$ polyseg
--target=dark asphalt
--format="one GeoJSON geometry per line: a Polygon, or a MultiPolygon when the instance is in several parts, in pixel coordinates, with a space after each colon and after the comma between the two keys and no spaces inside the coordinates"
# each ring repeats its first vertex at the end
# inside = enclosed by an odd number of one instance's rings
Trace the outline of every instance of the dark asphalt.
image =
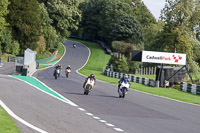
{"type": "Polygon", "coordinates": [[[131,133],[186,133],[190,132],[195,133],[200,133],[200,107],[198,106],[192,105],[158,97],[139,92],[133,90],[129,91],[127,97],[123,99],[118,98],[117,90],[117,86],[102,82],[98,81],[95,87],[91,93],[87,96],[83,95],[83,90],[82,85],[86,77],[81,76],[74,71],[78,69],[85,63],[88,55],[88,49],[80,44],[77,44],[77,48],[73,49],[71,40],[64,43],[65,44],[67,51],[64,57],[61,61],[60,64],[65,67],[70,64],[72,68],[72,73],[68,79],[65,78],[64,71],[62,72],[61,77],[57,80],[53,79],[52,72],[53,74],[53,68],[48,69],[40,72],[36,74],[36,77],[61,94],[65,97],[69,99],[77,104],[81,107],[103,119],[120,128],[124,130],[124,132],[131,133]]]}
{"type": "Polygon", "coordinates": [[[0,74],[7,75],[9,75],[14,74],[15,70],[15,62],[10,62],[2,61],[2,65],[0,65],[0,74]]]}

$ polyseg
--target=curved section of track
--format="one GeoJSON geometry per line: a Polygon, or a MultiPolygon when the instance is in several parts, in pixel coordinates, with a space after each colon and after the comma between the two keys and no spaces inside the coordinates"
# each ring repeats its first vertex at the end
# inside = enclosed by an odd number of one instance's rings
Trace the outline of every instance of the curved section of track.
{"type": "Polygon", "coordinates": [[[71,41],[66,41],[64,45],[65,45],[67,50],[65,56],[60,62],[61,65],[65,67],[70,64],[72,68],[72,73],[68,79],[65,78],[64,72],[61,73],[61,77],[57,80],[53,79],[52,75],[53,71],[53,68],[45,70],[37,74],[37,78],[42,81],[61,94],[85,109],[101,118],[122,129],[126,132],[133,133],[133,132],[140,133],[170,133],[168,132],[184,133],[191,132],[196,133],[200,131],[200,126],[199,128],[200,120],[200,110],[199,106],[192,105],[179,102],[147,94],[132,90],[129,91],[127,97],[123,99],[118,98],[117,90],[117,86],[102,82],[98,81],[95,87],[91,93],[87,96],[83,95],[83,90],[82,85],[85,79],[86,78],[74,72],[81,67],[85,62],[87,58],[89,53],[87,48],[81,44],[77,44],[77,48],[73,48],[71,41]]]}

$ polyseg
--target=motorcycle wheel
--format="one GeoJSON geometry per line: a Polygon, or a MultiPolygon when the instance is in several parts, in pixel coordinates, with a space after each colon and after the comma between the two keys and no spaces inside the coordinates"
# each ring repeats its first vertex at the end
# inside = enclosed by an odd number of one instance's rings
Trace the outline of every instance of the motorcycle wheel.
{"type": "Polygon", "coordinates": [[[57,75],[59,74],[55,74],[55,78],[56,80],[58,76],[57,75]]]}
{"type": "Polygon", "coordinates": [[[122,98],[125,98],[125,89],[123,88],[122,94],[122,98]]]}
{"type": "Polygon", "coordinates": [[[66,78],[68,78],[68,74],[66,74],[66,78]]]}
{"type": "Polygon", "coordinates": [[[91,85],[87,85],[85,89],[85,90],[84,94],[87,95],[89,94],[90,86],[91,85]]]}

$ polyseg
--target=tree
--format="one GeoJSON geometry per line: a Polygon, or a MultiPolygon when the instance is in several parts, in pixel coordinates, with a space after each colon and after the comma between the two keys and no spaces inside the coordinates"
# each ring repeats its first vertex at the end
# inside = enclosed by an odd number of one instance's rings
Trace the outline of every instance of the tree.
{"type": "Polygon", "coordinates": [[[44,3],[47,8],[47,10],[49,14],[49,16],[52,20],[52,24],[51,24],[55,29],[59,38],[60,38],[60,41],[64,41],[71,33],[73,31],[78,29],[78,26],[81,19],[81,14],[78,8],[79,2],[76,0],[50,0],[46,1],[40,0],[40,2],[44,2],[44,3]]]}
{"type": "Polygon", "coordinates": [[[2,46],[2,40],[4,40],[3,33],[4,31],[5,33],[6,28],[5,27],[9,24],[6,23],[6,19],[5,18],[8,13],[8,9],[7,8],[9,4],[8,0],[1,0],[0,3],[0,56],[2,53],[2,49],[1,44],[2,46]]]}
{"type": "Polygon", "coordinates": [[[117,72],[117,70],[121,72],[122,71],[128,72],[131,73],[135,73],[136,69],[138,69],[140,64],[140,62],[134,62],[131,60],[132,56],[131,57],[132,53],[132,50],[135,50],[142,49],[136,45],[129,43],[127,43],[119,41],[114,41],[113,40],[112,45],[113,50],[119,52],[121,56],[117,57],[112,56],[111,61],[110,59],[109,64],[112,64],[114,68],[114,70],[116,70],[117,72]],[[126,67],[122,64],[125,63],[126,67]],[[117,68],[120,67],[122,68],[117,68]]]}
{"type": "Polygon", "coordinates": [[[39,2],[38,4],[37,0],[24,0],[23,2],[20,0],[10,0],[11,3],[10,4],[8,7],[9,11],[10,11],[8,15],[8,21],[10,25],[12,28],[12,32],[14,39],[18,41],[20,45],[20,53],[23,53],[26,48],[31,48],[29,49],[35,50],[36,46],[37,46],[37,42],[41,33],[41,26],[42,26],[40,14],[41,11],[39,7],[39,2]]]}
{"type": "Polygon", "coordinates": [[[130,8],[131,6],[131,10],[133,10],[133,13],[134,15],[141,24],[144,27],[149,26],[151,24],[156,24],[156,20],[154,16],[152,14],[148,9],[144,3],[143,1],[139,0],[122,0],[131,5],[130,8]]]}
{"type": "Polygon", "coordinates": [[[199,16],[200,12],[199,8],[200,6],[199,0],[174,0],[176,1],[171,0],[167,0],[167,3],[162,11],[161,19],[165,22],[164,31],[163,29],[162,38],[162,46],[165,50],[163,51],[174,52],[186,53],[190,64],[193,61],[194,53],[193,54],[194,43],[197,42],[196,34],[198,34],[199,27],[200,15],[199,16]]]}
{"type": "Polygon", "coordinates": [[[158,24],[159,20],[157,23],[155,18],[152,14],[148,9],[142,0],[122,0],[120,1],[124,1],[129,4],[132,11],[133,11],[133,15],[137,20],[140,24],[142,28],[143,38],[143,42],[145,49],[148,49],[149,45],[155,40],[155,36],[160,29],[158,29],[159,23],[158,24]]]}
{"type": "Polygon", "coordinates": [[[113,51],[118,52],[121,54],[125,55],[125,58],[126,56],[129,60],[131,58],[132,50],[136,50],[140,48],[136,45],[129,43],[128,43],[121,41],[113,41],[112,44],[113,51]]]}
{"type": "Polygon", "coordinates": [[[84,36],[90,39],[100,39],[111,45],[111,42],[115,40],[131,42],[137,43],[141,43],[142,39],[142,29],[139,23],[133,15],[133,11],[131,10],[131,6],[127,3],[123,1],[114,0],[97,0],[99,1],[93,0],[88,0],[88,1],[84,3],[81,5],[81,9],[83,13],[83,17],[82,22],[81,24],[84,30],[84,36]]]}
{"type": "Polygon", "coordinates": [[[107,38],[108,40],[113,41],[120,41],[122,40],[126,42],[137,44],[141,44],[143,40],[143,37],[142,28],[140,24],[135,18],[136,17],[128,16],[124,16],[120,18],[119,18],[114,22],[112,27],[110,27],[110,33],[108,33],[107,38]]]}
{"type": "Polygon", "coordinates": [[[128,59],[124,56],[123,56],[120,58],[119,58],[112,56],[112,57],[109,63],[113,65],[113,70],[118,72],[122,72],[126,73],[129,72],[129,66],[127,60],[128,59]]]}
{"type": "Polygon", "coordinates": [[[94,39],[100,39],[98,31],[99,32],[101,30],[100,23],[100,14],[103,9],[104,5],[104,2],[106,1],[100,0],[87,0],[89,1],[80,4],[80,7],[79,7],[82,12],[82,20],[80,24],[81,24],[79,28],[79,29],[83,29],[83,37],[91,40],[94,39]]]}
{"type": "MultiPolygon", "coordinates": [[[[40,5],[41,11],[42,28],[42,32],[41,30],[43,36],[44,36],[45,41],[43,42],[46,44],[44,44],[47,51],[54,52],[55,50],[58,46],[59,41],[58,38],[56,31],[52,26],[53,25],[51,25],[53,21],[54,20],[50,19],[47,9],[44,4],[45,3],[41,3],[40,5]]],[[[43,37],[40,37],[40,41],[42,38],[43,37]]]]}
{"type": "Polygon", "coordinates": [[[7,27],[3,30],[2,35],[2,37],[0,39],[3,52],[9,53],[12,54],[18,54],[19,52],[19,44],[15,39],[14,41],[11,33],[11,29],[7,27]]]}

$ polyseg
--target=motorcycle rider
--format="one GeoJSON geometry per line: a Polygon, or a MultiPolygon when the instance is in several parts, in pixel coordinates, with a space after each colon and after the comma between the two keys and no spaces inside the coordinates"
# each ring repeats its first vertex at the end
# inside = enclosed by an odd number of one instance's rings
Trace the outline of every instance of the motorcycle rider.
{"type": "Polygon", "coordinates": [[[96,79],[94,75],[95,74],[90,74],[85,80],[84,85],[83,83],[83,88],[84,88],[86,83],[88,79],[89,78],[94,80],[94,86],[96,83],[96,79]]]}
{"type": "Polygon", "coordinates": [[[54,68],[57,69],[61,70],[62,66],[59,64],[54,68]]]}
{"type": "Polygon", "coordinates": [[[70,65],[69,65],[66,67],[66,71],[67,69],[71,70],[70,65]]]}
{"type": "MultiPolygon", "coordinates": [[[[127,81],[129,84],[129,86],[130,84],[131,86],[130,81],[127,74],[125,74],[120,80],[118,83],[119,83],[118,88],[118,93],[120,88],[120,87],[123,81],[127,81]]],[[[127,89],[129,89],[128,87],[127,89]]]]}
{"type": "Polygon", "coordinates": [[[58,77],[59,75],[60,77],[60,72],[62,68],[63,67],[59,64],[55,67],[54,76],[55,74],[57,69],[59,69],[58,77]]]}
{"type": "Polygon", "coordinates": [[[76,44],[74,42],[73,45],[74,49],[76,46],[76,44]]]}

